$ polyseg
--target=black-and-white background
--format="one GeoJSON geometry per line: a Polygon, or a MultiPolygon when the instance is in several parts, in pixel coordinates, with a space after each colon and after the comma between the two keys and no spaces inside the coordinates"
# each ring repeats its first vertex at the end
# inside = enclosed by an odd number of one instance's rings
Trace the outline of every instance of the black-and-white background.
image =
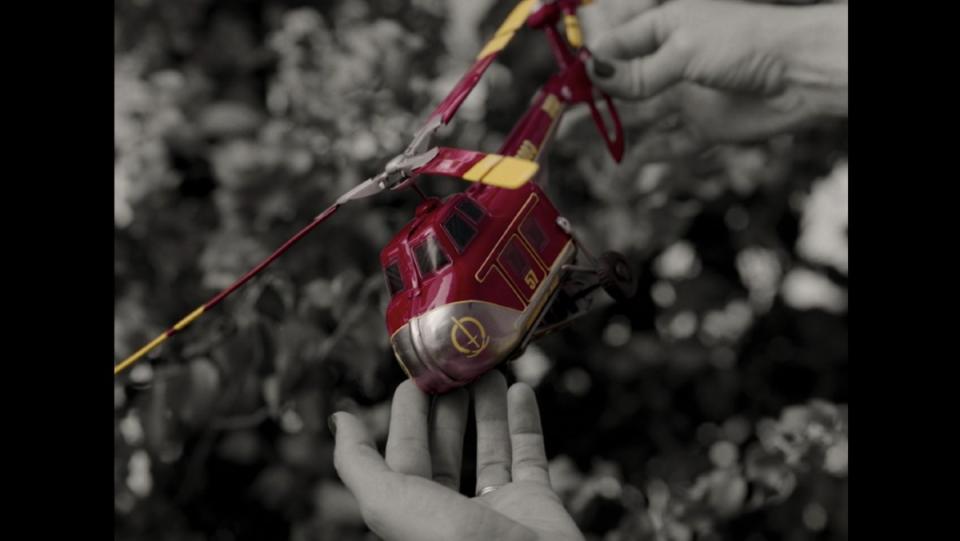
{"type": "MultiPolygon", "coordinates": [[[[578,324],[531,346],[509,371],[535,388],[540,403],[553,484],[588,539],[847,539],[847,126],[841,121],[753,145],[725,146],[696,159],[667,163],[612,163],[599,137],[567,130],[548,158],[551,197],[591,247],[622,251],[642,273],[639,293],[631,302],[599,310],[578,324]]],[[[348,189],[377,171],[407,144],[413,131],[457,80],[509,10],[512,2],[440,0],[118,0],[115,4],[115,357],[123,358],[238,277],[348,189]]],[[[404,377],[388,346],[383,316],[387,296],[378,264],[378,251],[412,215],[416,194],[390,193],[342,209],[258,279],[116,381],[115,538],[140,540],[369,539],[354,501],[334,473],[326,417],[337,408],[358,410],[383,442],[391,392],[404,377]]],[[[552,59],[540,36],[523,34],[500,56],[445,136],[448,145],[494,151],[552,68],[552,59]]],[[[423,188],[440,195],[464,188],[452,179],[427,179],[423,188]]]]}

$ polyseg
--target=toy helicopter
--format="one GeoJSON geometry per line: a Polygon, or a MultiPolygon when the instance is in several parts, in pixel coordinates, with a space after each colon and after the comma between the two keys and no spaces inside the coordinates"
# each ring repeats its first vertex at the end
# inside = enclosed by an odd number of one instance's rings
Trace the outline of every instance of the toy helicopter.
{"type": "Polygon", "coordinates": [[[404,152],[392,159],[380,173],[351,189],[250,271],[114,368],[117,374],[241,287],[346,203],[387,190],[414,189],[423,197],[412,218],[381,251],[380,260],[390,297],[385,319],[392,349],[401,367],[423,392],[438,394],[466,385],[504,361],[519,356],[532,341],[570,323],[590,309],[590,295],[600,287],[617,301],[633,297],[638,283],[624,256],[612,251],[595,258],[578,239],[540,186],[546,182],[538,163],[564,112],[572,105],[586,103],[612,157],[619,162],[624,150],[622,127],[611,98],[592,86],[585,67],[590,53],[584,48],[576,11],[593,0],[522,0],[516,5],[455,87],[430,115],[404,152]],[[523,26],[544,31],[557,66],[496,154],[430,145],[432,135],[451,120],[493,61],[523,26]],[[473,183],[464,191],[441,199],[424,196],[415,183],[418,176],[427,174],[454,177],[473,183]],[[609,127],[596,103],[604,101],[612,123],[609,127]],[[557,30],[562,21],[565,37],[557,30]]]}

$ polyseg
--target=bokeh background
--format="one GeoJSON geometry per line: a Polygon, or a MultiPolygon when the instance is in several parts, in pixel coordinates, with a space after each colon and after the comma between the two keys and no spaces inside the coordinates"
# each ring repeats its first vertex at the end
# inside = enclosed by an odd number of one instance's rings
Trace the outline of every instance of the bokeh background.
{"type": "MultiPolygon", "coordinates": [[[[630,303],[603,306],[576,325],[537,343],[506,368],[511,377],[533,384],[539,397],[554,485],[589,540],[769,539],[847,539],[847,125],[834,121],[754,145],[724,146],[700,158],[673,163],[612,162],[590,124],[567,122],[548,159],[551,196],[590,246],[624,252],[641,274],[639,294],[630,303]]],[[[376,171],[407,144],[412,132],[456,81],[511,7],[512,2],[437,0],[115,0],[115,356],[123,358],[247,270],[349,188],[376,171]]],[[[379,250],[412,215],[416,194],[390,193],[343,209],[246,288],[115,382],[115,539],[192,541],[370,539],[354,501],[333,471],[327,416],[338,408],[360,413],[383,443],[391,392],[404,377],[389,349],[383,319],[386,291],[377,261],[379,250]]],[[[522,33],[491,69],[444,136],[447,145],[495,151],[553,64],[540,35],[522,33]]],[[[440,196],[462,188],[454,179],[424,179],[423,188],[440,196]]],[[[619,0],[602,17],[596,4],[583,11],[586,24],[614,20],[619,0]]],[[[641,136],[643,127],[633,126],[627,140],[641,136]]]]}

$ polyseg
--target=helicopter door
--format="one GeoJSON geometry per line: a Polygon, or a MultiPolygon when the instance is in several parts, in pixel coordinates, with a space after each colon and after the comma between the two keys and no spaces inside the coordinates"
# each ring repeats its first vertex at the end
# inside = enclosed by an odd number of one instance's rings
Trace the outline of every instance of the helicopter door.
{"type": "Polygon", "coordinates": [[[522,298],[525,303],[529,303],[532,296],[545,277],[546,271],[536,260],[524,243],[521,242],[518,236],[514,234],[499,255],[498,262],[505,272],[514,289],[522,298]]]}

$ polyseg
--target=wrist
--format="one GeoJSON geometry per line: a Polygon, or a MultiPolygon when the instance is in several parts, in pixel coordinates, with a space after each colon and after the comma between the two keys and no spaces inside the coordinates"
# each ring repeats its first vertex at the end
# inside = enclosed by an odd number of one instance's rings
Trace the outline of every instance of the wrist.
{"type": "Polygon", "coordinates": [[[802,98],[804,105],[814,116],[846,116],[848,100],[848,11],[846,5],[819,5],[813,6],[786,8],[776,8],[778,12],[770,28],[770,36],[774,43],[773,48],[785,64],[784,80],[790,92],[802,98]]]}

